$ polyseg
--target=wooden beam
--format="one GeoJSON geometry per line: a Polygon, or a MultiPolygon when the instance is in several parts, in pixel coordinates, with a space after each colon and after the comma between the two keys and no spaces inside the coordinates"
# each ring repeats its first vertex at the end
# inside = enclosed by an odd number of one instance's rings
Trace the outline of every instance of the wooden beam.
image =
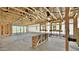
{"type": "Polygon", "coordinates": [[[36,13],[34,11],[27,7],[28,8],[24,8],[29,10],[33,13],[36,13]]]}
{"type": "Polygon", "coordinates": [[[65,50],[68,51],[69,49],[69,44],[68,40],[69,34],[69,7],[65,7],[65,38],[66,36],[65,45],[65,50]]]}
{"type": "Polygon", "coordinates": [[[63,18],[60,10],[59,11],[59,7],[57,7],[57,9],[59,13],[61,20],[63,18]]]}
{"type": "Polygon", "coordinates": [[[36,18],[36,19],[38,18],[34,15],[29,13],[17,8],[12,8],[14,9],[25,14],[26,16],[26,14],[29,15],[30,15],[36,18]]]}
{"type": "Polygon", "coordinates": [[[58,19],[54,16],[54,14],[49,11],[45,6],[44,9],[49,12],[51,16],[53,16],[54,19],[58,19]]]}
{"type": "MultiPolygon", "coordinates": [[[[33,7],[30,7],[34,10],[35,10],[34,14],[36,14],[36,15],[40,20],[43,19],[45,19],[43,18],[45,17],[41,18],[38,13],[42,14],[41,13],[43,12],[40,12],[33,7]]],[[[41,14],[41,16],[42,16],[42,15],[41,14]]]]}
{"type": "MultiPolygon", "coordinates": [[[[36,17],[36,19],[34,19],[34,22],[38,21],[37,22],[39,21],[39,22],[42,21],[42,18],[39,17],[39,16],[36,16],[34,15],[34,17],[36,17]],[[35,21],[35,20],[37,20],[35,21]]],[[[14,9],[19,10],[18,8],[14,8],[14,9]]],[[[20,12],[23,12],[20,10],[20,12]]],[[[27,12],[25,12],[26,14],[27,12]]],[[[30,15],[30,14],[29,14],[30,15]]],[[[33,15],[32,15],[33,16],[33,15]]],[[[32,23],[32,22],[31,23],[32,23]]]]}
{"type": "Polygon", "coordinates": [[[17,22],[17,19],[22,17],[24,16],[17,15],[17,13],[13,11],[5,9],[6,8],[0,8],[2,10],[4,10],[4,11],[2,11],[1,16],[2,21],[4,18],[4,22],[6,20],[5,24],[6,23],[9,22],[7,23],[12,23],[13,24],[16,20],[17,22]],[[6,11],[9,11],[7,12],[3,12],[6,11]]]}
{"type": "Polygon", "coordinates": [[[10,13],[20,16],[25,16],[19,12],[18,12],[14,10],[15,11],[8,9],[4,8],[0,8],[2,11],[6,12],[6,10],[9,14],[10,13]]]}
{"type": "Polygon", "coordinates": [[[35,11],[37,11],[34,7],[30,7],[35,11]]]}

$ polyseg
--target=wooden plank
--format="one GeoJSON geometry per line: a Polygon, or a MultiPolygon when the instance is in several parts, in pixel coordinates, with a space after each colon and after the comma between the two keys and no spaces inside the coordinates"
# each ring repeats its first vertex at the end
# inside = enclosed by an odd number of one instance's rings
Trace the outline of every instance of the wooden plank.
{"type": "Polygon", "coordinates": [[[69,49],[69,44],[68,40],[69,34],[69,7],[65,7],[65,38],[66,36],[65,45],[65,50],[68,51],[69,49]]]}

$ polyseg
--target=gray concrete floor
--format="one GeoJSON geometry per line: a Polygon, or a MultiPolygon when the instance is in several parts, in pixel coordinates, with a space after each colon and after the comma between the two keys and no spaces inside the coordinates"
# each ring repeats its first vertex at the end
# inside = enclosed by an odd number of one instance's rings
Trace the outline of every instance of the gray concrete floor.
{"type": "MultiPolygon", "coordinates": [[[[45,43],[41,45],[36,48],[32,48],[32,36],[35,35],[39,34],[40,33],[35,33],[31,32],[33,33],[23,33],[25,34],[22,33],[18,34],[14,34],[10,36],[6,37],[0,37],[0,51],[65,51],[65,38],[63,37],[56,36],[52,36],[48,38],[48,42],[45,42],[45,43]]],[[[72,51],[79,51],[79,48],[77,47],[75,42],[69,42],[69,50],[72,51]]]]}

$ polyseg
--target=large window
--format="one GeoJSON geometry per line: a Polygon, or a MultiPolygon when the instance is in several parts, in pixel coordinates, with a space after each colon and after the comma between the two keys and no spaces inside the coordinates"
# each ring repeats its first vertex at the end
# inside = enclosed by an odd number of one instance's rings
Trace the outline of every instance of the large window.
{"type": "Polygon", "coordinates": [[[25,26],[12,26],[12,33],[15,33],[26,32],[27,27],[25,26]]]}

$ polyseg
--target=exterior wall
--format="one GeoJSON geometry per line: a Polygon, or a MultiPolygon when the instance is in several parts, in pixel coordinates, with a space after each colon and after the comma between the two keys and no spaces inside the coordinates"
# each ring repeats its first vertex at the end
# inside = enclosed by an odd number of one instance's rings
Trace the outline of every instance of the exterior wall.
{"type": "MultiPolygon", "coordinates": [[[[33,32],[40,32],[40,24],[36,24],[34,25],[30,25],[27,27],[26,25],[26,28],[24,29],[25,33],[27,29],[27,33],[28,31],[33,32]]],[[[69,34],[72,35],[73,35],[73,18],[72,20],[71,18],[69,22],[72,24],[69,24],[69,34]]],[[[62,26],[62,30],[61,34],[65,34],[65,25],[63,21],[62,26]]],[[[47,32],[50,32],[50,23],[47,23],[46,26],[47,32]]],[[[16,29],[16,27],[13,27],[13,33],[16,33],[16,29]]],[[[59,34],[59,32],[53,31],[52,32],[52,33],[59,34]]],[[[23,27],[21,26],[21,31],[22,33],[23,31],[23,27]]],[[[56,28],[59,29],[58,27],[60,26],[58,25],[57,24],[56,28]]],[[[17,34],[18,32],[19,34],[20,30],[17,29],[18,30],[17,34]]],[[[78,17],[78,22],[79,22],[79,18],[78,17]]],[[[79,23],[78,24],[78,29],[79,27],[79,23]]],[[[18,26],[18,28],[19,28],[19,27],[18,26]]],[[[52,28],[53,28],[53,27],[52,26],[52,28]]]]}
{"type": "MultiPolygon", "coordinates": [[[[69,32],[70,30],[69,34],[72,35],[73,35],[73,26],[72,22],[73,24],[73,19],[69,19],[71,20],[69,22],[72,24],[69,24],[69,32]]],[[[62,26],[62,30],[61,34],[65,34],[65,25],[63,21],[62,26]]],[[[49,33],[50,31],[50,23],[47,23],[47,29],[49,33]]],[[[56,31],[52,31],[52,33],[57,34],[58,34],[60,33],[56,31]]],[[[58,30],[59,29],[59,25],[56,25],[56,29],[58,30]]],[[[53,27],[52,28],[53,30],[53,27]]]]}

